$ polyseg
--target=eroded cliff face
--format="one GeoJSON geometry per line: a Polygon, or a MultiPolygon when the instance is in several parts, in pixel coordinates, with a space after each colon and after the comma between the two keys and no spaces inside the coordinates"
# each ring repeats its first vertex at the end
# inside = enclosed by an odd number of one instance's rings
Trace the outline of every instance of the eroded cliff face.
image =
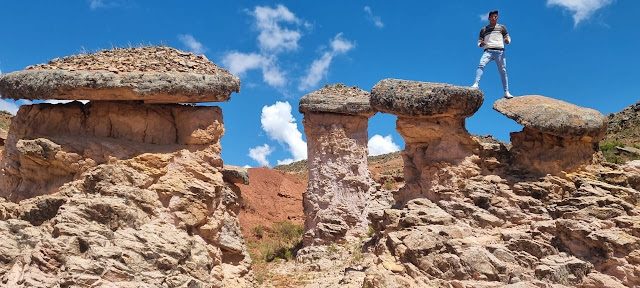
{"type": "Polygon", "coordinates": [[[230,184],[223,182],[219,140],[224,131],[221,110],[217,107],[194,107],[178,105],[152,105],[111,102],[94,102],[84,105],[76,102],[62,105],[41,104],[22,107],[13,122],[5,156],[3,182],[7,198],[17,203],[3,202],[3,227],[10,240],[3,250],[8,257],[4,263],[3,283],[18,285],[48,286],[56,283],[136,285],[140,284],[178,286],[190,283],[208,286],[222,286],[225,282],[251,286],[250,262],[237,221],[237,200],[239,196],[230,184]],[[40,263],[39,257],[45,257],[45,263],[40,263]]]}
{"type": "Polygon", "coordinates": [[[23,106],[14,118],[1,166],[3,170],[1,195],[12,201],[17,201],[39,195],[55,192],[58,187],[96,165],[123,159],[129,159],[144,153],[170,153],[183,149],[194,151],[205,151],[210,154],[212,165],[221,166],[219,141],[224,132],[221,109],[217,107],[194,107],[175,104],[155,105],[136,103],[98,101],[85,104],[74,102],[63,105],[41,104],[23,106]]]}
{"type": "MultiPolygon", "coordinates": [[[[251,263],[238,224],[238,209],[239,189],[224,176],[220,140],[225,131],[220,107],[198,107],[176,104],[145,104],[140,101],[108,101],[90,101],[90,103],[42,104],[22,106],[12,122],[2,163],[0,202],[0,232],[7,239],[0,242],[0,283],[9,287],[94,286],[131,287],[250,287],[254,285],[251,263]]],[[[9,74],[0,76],[0,89],[5,97],[17,97],[29,89],[37,91],[41,80],[56,88],[43,97],[54,98],[71,90],[86,95],[99,88],[101,95],[117,95],[122,88],[81,86],[68,87],[49,78],[38,80],[41,75],[38,69],[30,69],[17,76],[9,74]]],[[[137,54],[168,52],[172,55],[194,56],[167,48],[155,49],[151,47],[119,50],[107,55],[115,62],[125,65],[133,63],[129,57],[137,54]]],[[[88,68],[82,65],[69,71],[48,67],[52,73],[64,73],[73,80],[85,74],[74,70],[88,68]]],[[[230,91],[209,87],[207,92],[211,99],[228,99],[230,91]]],[[[154,102],[154,96],[171,96],[175,91],[153,91],[143,95],[146,102],[154,102]]],[[[211,71],[225,74],[221,78],[213,74],[195,79],[225,79],[235,77],[219,69],[211,71]]],[[[173,83],[172,89],[190,90],[173,83]]],[[[140,77],[146,79],[146,71],[138,72],[140,77]]],[[[120,77],[112,71],[109,79],[120,77]]],[[[164,77],[159,73],[153,72],[153,77],[164,77]]],[[[200,99],[196,92],[191,99],[200,99]]],[[[129,93],[140,93],[134,88],[129,93]]]]}

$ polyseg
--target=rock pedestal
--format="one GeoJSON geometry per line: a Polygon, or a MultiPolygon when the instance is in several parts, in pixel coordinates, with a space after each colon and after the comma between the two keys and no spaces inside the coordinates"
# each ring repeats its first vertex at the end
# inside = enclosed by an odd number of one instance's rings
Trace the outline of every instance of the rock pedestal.
{"type": "Polygon", "coordinates": [[[198,107],[176,104],[180,102],[227,101],[232,91],[239,91],[239,79],[200,56],[166,47],[140,47],[67,57],[0,76],[0,93],[6,98],[92,100],[88,103],[22,105],[11,125],[3,159],[0,196],[12,202],[0,201],[0,233],[6,241],[0,245],[6,261],[0,263],[1,282],[9,286],[22,285],[33,287],[82,286],[251,287],[254,281],[250,267],[251,263],[238,224],[238,189],[224,180],[220,141],[224,131],[221,108],[217,107],[198,107]]]}
{"type": "Polygon", "coordinates": [[[523,131],[511,133],[511,141],[513,145],[511,152],[517,164],[529,171],[547,174],[554,174],[562,171],[569,172],[581,166],[592,162],[594,153],[598,150],[598,142],[603,139],[607,129],[607,122],[606,117],[596,110],[577,106],[566,102],[538,95],[528,95],[509,99],[502,99],[495,102],[494,109],[524,126],[523,131]]]}
{"type": "Polygon", "coordinates": [[[374,183],[367,166],[368,119],[376,112],[369,106],[369,93],[359,89],[338,84],[326,87],[304,96],[300,101],[299,109],[304,115],[303,124],[308,144],[308,158],[309,176],[308,187],[303,196],[304,211],[306,216],[303,242],[305,246],[327,244],[344,241],[349,236],[365,235],[368,230],[367,209],[367,201],[371,192],[375,190],[374,183]]]}
{"type": "Polygon", "coordinates": [[[396,204],[401,206],[411,199],[422,197],[433,199],[442,196],[436,194],[450,192],[458,178],[467,173],[465,167],[473,166],[469,173],[478,170],[474,161],[478,161],[478,144],[465,129],[465,118],[470,117],[479,109],[483,101],[483,95],[480,90],[446,84],[390,79],[383,79],[372,88],[370,105],[377,110],[398,116],[396,129],[406,142],[403,152],[405,185],[395,196],[396,204]]]}

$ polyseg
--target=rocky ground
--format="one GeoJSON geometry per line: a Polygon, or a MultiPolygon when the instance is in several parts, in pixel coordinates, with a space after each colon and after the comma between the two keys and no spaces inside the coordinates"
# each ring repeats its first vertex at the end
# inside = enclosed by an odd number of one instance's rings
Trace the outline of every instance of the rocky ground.
{"type": "MultiPolygon", "coordinates": [[[[639,284],[640,226],[639,194],[640,163],[633,162],[622,166],[599,159],[596,165],[589,165],[573,173],[553,176],[543,176],[503,167],[489,171],[466,171],[475,175],[466,180],[454,179],[458,189],[437,199],[414,199],[404,206],[386,210],[383,217],[373,224],[370,234],[356,242],[345,245],[322,246],[294,261],[281,260],[267,263],[261,269],[270,271],[259,279],[260,287],[634,287],[639,284]]],[[[398,152],[369,158],[369,168],[379,190],[403,188],[402,157],[398,152]]],[[[493,161],[509,158],[501,155],[511,147],[489,137],[475,136],[487,150],[484,159],[491,159],[492,165],[501,166],[493,161]]],[[[304,163],[293,163],[275,168],[306,180],[304,163]]]]}

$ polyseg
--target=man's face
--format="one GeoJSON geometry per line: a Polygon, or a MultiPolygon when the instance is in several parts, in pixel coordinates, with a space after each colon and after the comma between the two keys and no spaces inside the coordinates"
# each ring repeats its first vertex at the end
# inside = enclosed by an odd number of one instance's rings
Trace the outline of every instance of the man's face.
{"type": "Polygon", "coordinates": [[[488,19],[490,23],[496,23],[498,19],[498,14],[493,14],[491,15],[490,15],[488,19]]]}

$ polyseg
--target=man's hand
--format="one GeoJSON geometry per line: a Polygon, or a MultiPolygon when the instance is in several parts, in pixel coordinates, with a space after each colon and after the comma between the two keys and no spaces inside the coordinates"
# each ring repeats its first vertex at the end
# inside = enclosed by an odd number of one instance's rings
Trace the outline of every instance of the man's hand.
{"type": "Polygon", "coordinates": [[[510,44],[510,38],[505,38],[504,41],[504,43],[509,44],[510,44]]]}
{"type": "Polygon", "coordinates": [[[478,45],[480,47],[482,47],[486,45],[487,44],[483,41],[480,41],[478,45]]]}

